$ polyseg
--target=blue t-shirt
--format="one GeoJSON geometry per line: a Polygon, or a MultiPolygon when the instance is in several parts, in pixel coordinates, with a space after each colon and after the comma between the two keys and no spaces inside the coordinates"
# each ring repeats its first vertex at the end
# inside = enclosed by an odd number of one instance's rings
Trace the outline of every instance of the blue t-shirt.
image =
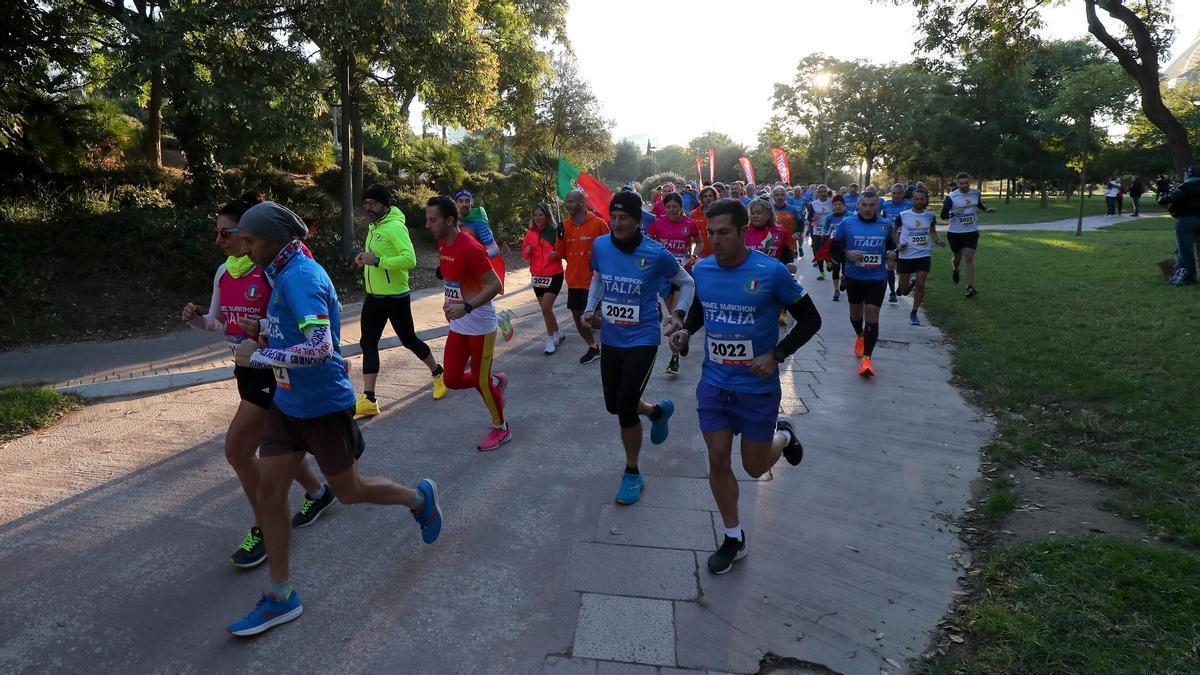
{"type": "Polygon", "coordinates": [[[753,199],[749,196],[744,196],[740,198],[743,204],[743,205],[748,207],[750,202],[753,199]]]}
{"type": "Polygon", "coordinates": [[[890,198],[881,202],[880,208],[883,219],[892,220],[901,213],[912,208],[912,202],[908,199],[903,199],[898,203],[894,203],[890,198]]]}
{"type": "Polygon", "coordinates": [[[857,209],[857,203],[862,194],[861,192],[853,195],[849,193],[843,195],[845,208],[848,213],[855,213],[857,209]]]}
{"type": "Polygon", "coordinates": [[[705,257],[692,269],[697,286],[697,296],[702,307],[705,329],[705,357],[702,368],[702,381],[721,389],[746,393],[765,393],[778,392],[780,387],[778,372],[768,377],[758,377],[750,372],[750,364],[756,356],[768,353],[777,345],[779,338],[778,320],[781,310],[792,305],[805,295],[805,291],[781,262],[752,249],[746,259],[736,267],[721,267],[714,256],[705,257]]]}
{"type": "Polygon", "coordinates": [[[656,217],[653,213],[642,210],[642,213],[639,227],[643,235],[645,235],[650,225],[655,221],[656,217]]]}
{"type": "Polygon", "coordinates": [[[602,338],[603,343],[614,347],[657,346],[661,341],[658,302],[659,292],[681,269],[676,259],[665,247],[645,236],[632,253],[624,253],[613,244],[611,233],[594,239],[592,254],[592,268],[600,274],[602,282],[601,302],[597,309],[605,323],[602,338]]]}
{"type": "Polygon", "coordinates": [[[856,215],[849,215],[838,225],[833,240],[842,242],[847,252],[856,251],[865,255],[864,261],[856,263],[847,256],[843,267],[845,276],[851,279],[862,281],[879,281],[887,279],[887,243],[892,229],[890,221],[877,217],[874,221],[864,222],[856,215]]]}
{"type": "Polygon", "coordinates": [[[685,215],[690,214],[699,204],[698,198],[694,193],[687,191],[681,191],[680,193],[683,204],[683,210],[685,215]]]}
{"type": "Polygon", "coordinates": [[[350,408],[355,404],[355,394],[340,351],[340,304],[330,277],[320,265],[297,250],[284,264],[281,270],[272,274],[273,267],[268,269],[273,288],[267,312],[269,346],[273,349],[283,349],[305,342],[304,327],[323,326],[330,330],[335,354],[327,361],[313,367],[274,368],[277,384],[274,402],[285,415],[300,418],[314,418],[350,408]]]}

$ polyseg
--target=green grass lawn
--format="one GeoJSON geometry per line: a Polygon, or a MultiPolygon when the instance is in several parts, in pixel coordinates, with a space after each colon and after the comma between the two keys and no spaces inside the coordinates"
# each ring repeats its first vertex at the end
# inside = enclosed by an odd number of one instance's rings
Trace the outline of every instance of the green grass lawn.
{"type": "MultiPolygon", "coordinates": [[[[1046,208],[1041,208],[1041,198],[1014,198],[1006,205],[1002,196],[989,194],[984,196],[984,203],[998,210],[996,214],[981,214],[980,219],[981,226],[985,228],[989,224],[1020,224],[1045,222],[1078,217],[1079,201],[1077,197],[1069,201],[1065,200],[1060,196],[1050,198],[1046,208]]],[[[1085,199],[1084,215],[1103,215],[1106,211],[1106,204],[1102,194],[1097,194],[1089,199],[1085,199]]],[[[1151,215],[1163,215],[1165,211],[1154,203],[1154,193],[1147,193],[1141,200],[1142,212],[1151,215]]],[[[1125,213],[1132,213],[1132,199],[1127,197],[1125,201],[1125,213]]]]}
{"type": "Polygon", "coordinates": [[[75,396],[61,394],[51,389],[25,386],[0,388],[0,440],[6,440],[48,426],[68,411],[79,407],[82,400],[75,396]]]}
{"type": "MultiPolygon", "coordinates": [[[[1068,470],[1119,486],[1121,498],[1105,505],[1142,518],[1154,530],[1189,546],[1200,547],[1200,388],[1194,361],[1200,339],[1200,288],[1172,289],[1164,283],[1154,262],[1171,256],[1175,243],[1170,219],[1153,218],[1076,235],[1052,232],[984,232],[977,260],[978,297],[967,301],[949,279],[948,255],[939,250],[926,301],[931,320],[955,339],[954,374],[976,394],[976,403],[997,413],[997,435],[985,449],[988,459],[1002,466],[1018,463],[1068,470]]],[[[965,652],[937,661],[933,672],[1006,673],[1200,673],[1200,557],[1104,537],[1035,541],[1011,550],[991,549],[984,594],[964,606],[965,652]]],[[[997,522],[1017,502],[1006,484],[991,494],[984,511],[997,522]]]]}

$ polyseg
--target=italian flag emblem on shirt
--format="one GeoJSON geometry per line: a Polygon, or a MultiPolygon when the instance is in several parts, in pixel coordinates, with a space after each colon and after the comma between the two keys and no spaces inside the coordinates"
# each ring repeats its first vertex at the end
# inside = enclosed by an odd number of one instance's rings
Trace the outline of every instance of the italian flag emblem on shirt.
{"type": "Polygon", "coordinates": [[[640,258],[638,262],[638,268],[641,269],[648,267],[649,262],[647,258],[640,258]]]}
{"type": "Polygon", "coordinates": [[[746,291],[752,293],[756,292],[760,289],[761,285],[759,281],[755,279],[751,279],[746,283],[745,288],[746,291]]]}

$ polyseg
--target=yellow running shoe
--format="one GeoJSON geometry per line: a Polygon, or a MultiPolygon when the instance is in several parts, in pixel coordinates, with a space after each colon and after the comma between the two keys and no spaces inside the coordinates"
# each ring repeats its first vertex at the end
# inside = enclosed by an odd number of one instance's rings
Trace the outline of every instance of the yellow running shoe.
{"type": "Polygon", "coordinates": [[[446,396],[447,392],[447,388],[444,383],[443,374],[439,374],[432,377],[433,387],[433,397],[435,400],[439,400],[446,396]]]}
{"type": "Polygon", "coordinates": [[[380,411],[378,403],[369,400],[365,395],[361,395],[356,403],[355,412],[357,416],[373,416],[378,415],[380,411]]]}

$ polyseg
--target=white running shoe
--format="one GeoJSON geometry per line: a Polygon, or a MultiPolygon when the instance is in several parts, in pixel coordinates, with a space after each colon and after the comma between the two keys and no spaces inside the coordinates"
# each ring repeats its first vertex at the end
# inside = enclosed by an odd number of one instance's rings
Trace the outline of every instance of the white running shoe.
{"type": "Polygon", "coordinates": [[[547,336],[545,342],[545,354],[550,355],[556,352],[558,340],[557,341],[556,336],[547,336]]]}
{"type": "Polygon", "coordinates": [[[563,331],[559,330],[553,337],[556,345],[561,344],[565,339],[565,334],[563,331]]]}

